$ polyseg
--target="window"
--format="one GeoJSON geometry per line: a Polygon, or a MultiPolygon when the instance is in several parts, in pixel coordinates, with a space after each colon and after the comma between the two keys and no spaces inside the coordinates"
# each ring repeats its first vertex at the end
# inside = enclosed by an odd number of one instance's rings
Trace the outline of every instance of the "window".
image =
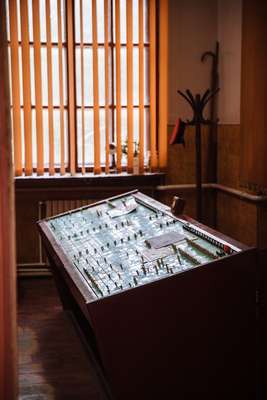
{"type": "Polygon", "coordinates": [[[15,175],[28,175],[60,172],[62,176],[69,171],[71,174],[91,172],[98,174],[104,171],[108,173],[111,167],[110,143],[114,143],[116,147],[116,167],[118,172],[125,170],[132,172],[135,150],[138,150],[139,162],[141,173],[145,170],[148,159],[153,170],[166,165],[167,95],[167,0],[7,0],[7,9],[10,73],[11,109],[14,149],[15,175]],[[155,74],[160,71],[159,78],[155,74]]]}

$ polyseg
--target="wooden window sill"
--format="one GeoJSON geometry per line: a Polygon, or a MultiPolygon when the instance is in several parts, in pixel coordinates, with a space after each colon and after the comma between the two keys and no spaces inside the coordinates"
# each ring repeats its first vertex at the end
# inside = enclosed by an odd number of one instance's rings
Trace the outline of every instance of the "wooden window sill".
{"type": "Polygon", "coordinates": [[[84,175],[78,174],[74,176],[68,175],[60,176],[59,174],[52,176],[47,175],[41,176],[34,175],[32,176],[15,177],[15,189],[17,198],[35,198],[39,200],[72,198],[76,199],[95,198],[93,199],[103,198],[136,189],[152,194],[158,185],[163,185],[165,180],[165,173],[156,173],[147,173],[136,175],[126,173],[105,175],[107,174],[96,175],[90,174],[84,175]]]}

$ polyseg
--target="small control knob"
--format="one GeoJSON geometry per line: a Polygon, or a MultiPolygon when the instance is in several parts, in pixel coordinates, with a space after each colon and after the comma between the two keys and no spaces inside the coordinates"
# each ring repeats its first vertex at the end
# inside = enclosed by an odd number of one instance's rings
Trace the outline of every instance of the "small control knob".
{"type": "Polygon", "coordinates": [[[185,205],[185,200],[177,196],[174,196],[173,199],[171,207],[171,210],[174,215],[179,215],[183,213],[185,205]]]}

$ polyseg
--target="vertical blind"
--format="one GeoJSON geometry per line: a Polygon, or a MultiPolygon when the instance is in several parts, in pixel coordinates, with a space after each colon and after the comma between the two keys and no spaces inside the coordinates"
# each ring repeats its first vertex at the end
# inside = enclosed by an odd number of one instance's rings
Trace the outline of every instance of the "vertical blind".
{"type": "Polygon", "coordinates": [[[133,172],[133,158],[138,154],[140,171],[164,169],[167,161],[167,118],[168,0],[7,0],[11,104],[15,172],[17,176],[49,173],[49,175],[82,172],[109,173],[111,168],[110,144],[116,145],[116,172],[133,172]]]}

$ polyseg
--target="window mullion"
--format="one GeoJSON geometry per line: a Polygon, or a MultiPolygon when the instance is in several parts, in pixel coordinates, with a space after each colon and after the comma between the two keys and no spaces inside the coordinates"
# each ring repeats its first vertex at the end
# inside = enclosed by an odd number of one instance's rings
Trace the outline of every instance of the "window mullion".
{"type": "Polygon", "coordinates": [[[77,143],[76,134],[76,115],[75,108],[76,104],[75,75],[75,54],[74,31],[74,0],[66,0],[67,36],[67,72],[68,80],[67,78],[68,86],[68,120],[69,142],[69,150],[70,172],[73,176],[76,172],[76,165],[77,151],[76,147],[77,143]]]}

